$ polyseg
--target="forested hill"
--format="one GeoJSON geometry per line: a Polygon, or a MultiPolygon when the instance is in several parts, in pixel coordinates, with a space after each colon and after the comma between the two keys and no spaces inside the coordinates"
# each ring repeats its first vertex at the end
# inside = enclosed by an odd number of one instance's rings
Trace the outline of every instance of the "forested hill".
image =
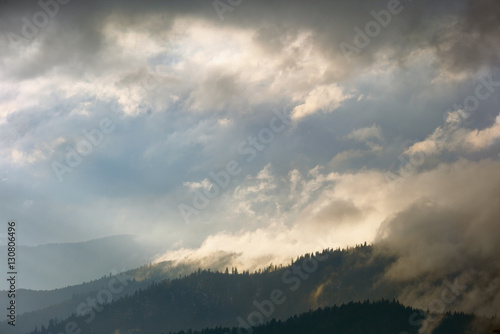
{"type": "Polygon", "coordinates": [[[284,321],[273,319],[263,325],[252,327],[220,327],[198,331],[187,330],[169,334],[274,334],[278,333],[295,334],[399,334],[418,334],[420,329],[422,333],[445,334],[457,334],[492,333],[494,329],[493,322],[464,313],[447,313],[442,316],[425,313],[423,311],[404,306],[396,301],[383,300],[376,302],[352,302],[338,306],[326,307],[293,316],[284,321]]]}
{"type": "MultiPolygon", "coordinates": [[[[307,321],[308,317],[325,317],[325,326],[330,326],[330,317],[345,318],[361,331],[372,326],[383,329],[379,333],[391,333],[386,331],[397,327],[397,334],[405,330],[409,333],[416,333],[415,319],[409,323],[410,310],[397,303],[380,302],[372,304],[366,303],[362,304],[352,303],[342,307],[324,308],[333,305],[340,305],[355,301],[393,299],[403,287],[381,279],[388,267],[395,259],[379,254],[370,246],[359,246],[346,250],[328,250],[302,256],[286,267],[271,265],[254,273],[238,272],[237,268],[228,268],[222,271],[198,270],[190,275],[175,279],[167,279],[155,282],[133,294],[103,305],[91,304],[64,320],[52,319],[48,325],[36,330],[30,334],[68,333],[101,334],[134,333],[165,333],[191,329],[198,330],[220,326],[232,327],[241,326],[256,326],[277,319],[268,326],[301,326],[299,321],[307,321]],[[316,313],[307,313],[299,318],[295,317],[286,321],[289,317],[323,307],[316,313]]],[[[452,325],[463,326],[462,315],[454,315],[452,325]]],[[[287,329],[277,332],[270,327],[273,333],[296,333],[287,329]]],[[[267,334],[268,327],[255,327],[267,334]]],[[[328,333],[316,330],[303,333],[328,333]]],[[[465,317],[463,321],[472,319],[465,317]]]]}
{"type": "MultiPolygon", "coordinates": [[[[477,317],[473,315],[456,312],[452,313],[448,312],[442,315],[426,313],[424,311],[404,306],[396,301],[381,300],[376,302],[352,302],[338,306],[325,307],[290,317],[286,320],[282,321],[274,318],[264,324],[251,326],[247,323],[242,323],[237,327],[227,327],[219,326],[198,330],[187,329],[175,332],[167,331],[149,332],[147,333],[170,334],[275,334],[279,333],[294,334],[399,334],[417,334],[421,333],[436,334],[482,334],[498,332],[499,321],[477,317]]],[[[140,329],[126,331],[126,333],[141,333],[140,329]]],[[[47,331],[36,331],[32,333],[41,334],[47,331]]],[[[125,333],[120,330],[114,333],[125,333]]]]}
{"type": "Polygon", "coordinates": [[[258,310],[256,305],[270,299],[273,293],[281,291],[280,301],[284,299],[283,303],[275,304],[271,313],[262,316],[262,323],[272,318],[283,319],[315,308],[359,300],[389,298],[395,297],[398,290],[397,286],[380,283],[380,277],[394,260],[383,256],[376,256],[371,246],[361,246],[347,250],[325,250],[321,253],[307,254],[296,259],[292,265],[286,266],[271,265],[255,273],[238,272],[237,268],[229,268],[225,271],[219,272],[200,270],[181,278],[156,282],[148,287],[129,296],[105,305],[89,308],[87,314],[74,315],[63,321],[54,319],[41,329],[41,333],[57,333],[66,331],[65,327],[69,323],[73,324],[84,333],[111,333],[140,331],[150,333],[165,331],[176,331],[188,328],[198,329],[221,325],[232,326],[238,324],[238,317],[247,319],[249,315],[258,310]]]}

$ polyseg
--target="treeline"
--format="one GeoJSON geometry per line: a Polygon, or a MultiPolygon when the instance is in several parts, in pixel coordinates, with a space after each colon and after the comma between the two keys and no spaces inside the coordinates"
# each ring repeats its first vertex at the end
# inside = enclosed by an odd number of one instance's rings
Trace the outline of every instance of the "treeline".
{"type": "MultiPolygon", "coordinates": [[[[368,299],[373,300],[396,297],[399,286],[381,283],[379,279],[394,259],[374,252],[372,246],[360,245],[355,248],[341,250],[326,249],[320,252],[309,253],[294,259],[293,264],[284,266],[268,265],[255,273],[241,272],[236,268],[228,268],[222,272],[198,269],[188,276],[151,282],[147,287],[107,304],[90,306],[83,315],[75,312],[68,318],[53,319],[45,325],[34,330],[32,334],[65,333],[67,328],[75,327],[85,334],[97,333],[138,332],[155,333],[184,330],[188,328],[198,329],[215,327],[221,324],[236,325],[239,317],[248,322],[248,318],[256,312],[260,312],[261,324],[273,319],[283,319],[312,309],[368,299]],[[256,305],[268,304],[278,290],[280,295],[279,299],[284,301],[272,304],[272,312],[259,311],[256,305]]],[[[142,268],[145,274],[154,268],[142,268]]]]}
{"type": "MultiPolygon", "coordinates": [[[[426,326],[431,330],[430,324],[425,324],[425,317],[429,318],[429,314],[426,314],[419,310],[404,306],[396,301],[381,300],[376,302],[352,302],[338,306],[326,307],[293,316],[284,321],[273,319],[265,324],[249,328],[225,327],[217,327],[209,329],[168,332],[168,334],[272,334],[278,333],[295,334],[380,334],[400,333],[418,334],[421,326],[426,326]],[[415,318],[419,322],[419,326],[414,325],[415,318]]],[[[440,320],[433,330],[425,333],[440,334],[459,334],[472,333],[475,316],[462,313],[451,313],[447,312],[440,320]]],[[[482,327],[483,333],[491,333],[494,329],[490,324],[482,327]]]]}

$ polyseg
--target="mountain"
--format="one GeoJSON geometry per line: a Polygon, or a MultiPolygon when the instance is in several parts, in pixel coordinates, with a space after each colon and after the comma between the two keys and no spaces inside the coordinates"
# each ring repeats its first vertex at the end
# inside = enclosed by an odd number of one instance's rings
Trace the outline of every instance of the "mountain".
{"type": "Polygon", "coordinates": [[[492,333],[495,327],[493,321],[468,314],[446,312],[431,328],[431,322],[426,323],[423,319],[432,319],[436,314],[425,313],[421,310],[404,306],[396,301],[381,300],[377,302],[352,302],[338,306],[326,307],[293,316],[284,321],[273,319],[263,325],[252,327],[220,327],[198,331],[180,331],[176,333],[169,332],[169,334],[236,334],[240,333],[265,334],[285,333],[290,334],[375,334],[398,333],[417,334],[423,332],[437,334],[457,334],[492,333]],[[416,314],[419,324],[415,325],[412,321],[416,314]]]}
{"type": "MultiPolygon", "coordinates": [[[[120,272],[138,267],[153,260],[159,249],[144,244],[136,240],[133,236],[125,235],[121,236],[115,236],[77,243],[66,243],[42,245],[33,247],[23,246],[18,246],[17,253],[17,270],[19,274],[19,288],[35,290],[44,290],[55,289],[70,285],[78,284],[84,281],[89,281],[107,274],[113,271],[120,272]]],[[[5,268],[7,257],[1,256],[0,261],[0,267],[5,268]]]]}
{"type": "MultiPolygon", "coordinates": [[[[218,270],[201,269],[202,262],[165,262],[140,267],[117,276],[107,276],[80,286],[68,287],[69,291],[84,290],[58,304],[18,317],[18,324],[14,331],[4,323],[0,323],[0,332],[9,334],[78,332],[85,333],[158,333],[190,329],[197,330],[219,326],[238,326],[244,323],[255,325],[262,324],[273,319],[284,321],[288,318],[314,309],[367,300],[397,299],[402,291],[415,291],[420,294],[422,282],[414,281],[396,283],[385,278],[385,273],[398,259],[390,256],[376,247],[365,244],[348,249],[330,249],[298,257],[288,265],[270,265],[252,273],[229,266],[218,270]],[[126,282],[125,287],[119,291],[115,291],[119,286],[118,281],[126,282]]],[[[448,277],[434,283],[439,287],[443,287],[448,279],[453,282],[454,277],[448,277]]],[[[444,297],[453,299],[448,290],[444,297]]],[[[463,297],[456,296],[457,302],[463,297]]]]}
{"type": "MultiPolygon", "coordinates": [[[[49,320],[54,318],[61,319],[67,318],[77,309],[79,305],[86,302],[90,298],[95,298],[101,290],[107,290],[114,279],[127,282],[127,284],[122,291],[113,293],[113,298],[116,299],[129,295],[140,289],[144,289],[155,281],[160,281],[166,279],[171,279],[191,273],[197,269],[197,264],[189,264],[183,263],[175,264],[171,261],[165,261],[160,263],[152,265],[147,265],[115,275],[110,275],[104,276],[99,279],[84,283],[59,289],[44,291],[38,291],[21,289],[17,291],[17,314],[18,322],[16,327],[11,327],[6,324],[7,320],[0,322],[0,333],[25,333],[36,327],[47,326],[49,324],[49,320]]],[[[0,293],[0,300],[3,302],[8,301],[7,293],[4,291],[0,293]]],[[[2,308],[8,306],[2,303],[2,308]]]]}
{"type": "Polygon", "coordinates": [[[382,283],[379,279],[387,267],[394,259],[375,254],[371,246],[362,246],[349,250],[325,250],[320,253],[306,254],[289,266],[269,266],[255,273],[243,272],[239,273],[237,268],[228,268],[223,272],[215,272],[208,270],[199,270],[187,276],[151,283],[148,287],[128,296],[103,305],[95,305],[79,312],[75,310],[70,318],[63,321],[53,319],[41,333],[55,333],[64,332],[67,326],[78,328],[84,333],[116,333],[135,332],[158,333],[166,331],[177,331],[189,328],[198,329],[222,325],[238,325],[240,319],[247,321],[259,313],[263,322],[273,318],[284,319],[295,314],[319,307],[359,300],[389,298],[395,297],[398,290],[398,286],[382,283]],[[268,312],[260,311],[266,304],[268,312]],[[276,301],[271,307],[270,300],[276,301]]]}

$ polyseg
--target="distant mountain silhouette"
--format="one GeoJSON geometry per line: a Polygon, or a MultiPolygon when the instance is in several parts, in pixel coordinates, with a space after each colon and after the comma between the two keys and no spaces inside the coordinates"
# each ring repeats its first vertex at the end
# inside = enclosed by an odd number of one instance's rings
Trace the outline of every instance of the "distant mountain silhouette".
{"type": "MultiPolygon", "coordinates": [[[[32,247],[18,246],[18,272],[22,275],[18,288],[37,290],[49,290],[77,284],[107,275],[114,269],[119,272],[135,268],[152,261],[159,250],[140,243],[132,236],[124,235],[103,238],[77,243],[71,243],[49,244],[32,247]]],[[[5,269],[7,257],[0,256],[0,267],[5,269]]],[[[26,311],[30,310],[28,306],[26,311]]]]}
{"type": "MultiPolygon", "coordinates": [[[[0,323],[0,333],[4,333],[8,328],[8,334],[25,333],[31,330],[36,326],[40,327],[43,325],[47,326],[51,318],[63,319],[69,317],[77,308],[80,304],[90,298],[95,297],[101,289],[106,289],[114,276],[106,275],[99,279],[84,283],[59,289],[44,291],[26,290],[22,289],[18,290],[17,298],[18,304],[18,322],[15,328],[7,327],[6,320],[0,323]]],[[[115,299],[131,294],[140,289],[144,289],[155,281],[160,281],[166,279],[171,279],[194,272],[198,266],[183,263],[175,265],[170,261],[166,261],[155,265],[145,265],[135,269],[127,271],[118,275],[126,277],[129,283],[122,292],[114,294],[115,299]]],[[[8,301],[7,292],[3,291],[0,294],[0,301],[8,301]]]]}

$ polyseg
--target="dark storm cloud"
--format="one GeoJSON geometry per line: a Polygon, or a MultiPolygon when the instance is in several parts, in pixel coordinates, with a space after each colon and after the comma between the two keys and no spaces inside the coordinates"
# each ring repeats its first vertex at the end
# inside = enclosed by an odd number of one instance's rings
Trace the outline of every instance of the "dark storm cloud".
{"type": "Polygon", "coordinates": [[[440,36],[436,34],[435,38],[431,43],[436,49],[441,61],[452,70],[459,72],[468,69],[475,71],[479,70],[483,67],[487,67],[491,66],[498,67],[500,47],[498,43],[498,39],[500,35],[500,27],[498,23],[500,20],[500,2],[492,0],[484,0],[482,1],[473,1],[467,2],[467,6],[462,10],[463,19],[459,19],[440,36]],[[443,46],[448,44],[448,48],[443,46]]]}
{"type": "MultiPolygon", "coordinates": [[[[146,7],[141,1],[102,2],[98,1],[72,1],[65,5],[60,5],[59,12],[33,39],[39,46],[36,55],[21,67],[10,70],[21,77],[37,76],[62,63],[83,62],[98,66],[94,59],[104,47],[102,29],[105,22],[114,21],[120,29],[138,29],[161,38],[170,28],[176,17],[197,17],[223,27],[248,28],[255,30],[255,41],[271,54],[279,52],[303,30],[312,32],[311,39],[319,50],[328,58],[343,65],[342,70],[333,65],[324,75],[332,80],[349,71],[359,70],[359,66],[368,66],[379,52],[388,48],[392,59],[403,63],[411,53],[419,49],[429,47],[437,54],[441,63],[460,71],[477,69],[486,62],[491,65],[497,60],[498,47],[496,42],[499,31],[497,23],[500,13],[497,2],[485,0],[461,3],[435,2],[431,5],[418,2],[401,2],[401,13],[392,16],[387,26],[362,49],[360,54],[352,58],[353,64],[347,63],[339,46],[341,42],[352,44],[355,36],[354,26],[365,29],[366,23],[375,20],[370,11],[380,12],[386,10],[387,2],[320,1],[316,2],[268,1],[245,2],[233,10],[225,13],[221,22],[211,2],[193,1],[172,2],[150,1],[146,7]]],[[[22,20],[42,9],[30,1],[8,1],[3,4],[1,32],[4,38],[8,32],[20,34],[23,24],[22,20]]],[[[2,54],[13,57],[19,54],[15,50],[5,47],[2,54]]]]}
{"type": "MultiPolygon", "coordinates": [[[[172,2],[150,1],[146,7],[143,2],[137,1],[107,2],[101,1],[72,1],[66,4],[57,4],[56,10],[51,1],[50,11],[55,14],[43,26],[35,26],[34,15],[47,12],[34,1],[8,1],[3,6],[0,16],[0,34],[3,44],[1,53],[4,61],[19,57],[26,48],[31,46],[35,48],[32,54],[24,58],[22,62],[9,69],[9,73],[15,77],[23,79],[39,76],[55,68],[59,68],[79,76],[85,71],[92,69],[96,71],[105,69],[110,63],[103,63],[98,61],[106,47],[106,42],[103,35],[103,29],[106,23],[114,21],[121,30],[138,29],[161,39],[163,33],[168,31],[176,15],[186,14],[195,15],[198,9],[206,8],[206,3],[200,1],[172,2]],[[20,39],[22,43],[16,43],[20,39]]],[[[113,55],[108,53],[107,57],[113,59],[113,55]]]]}

